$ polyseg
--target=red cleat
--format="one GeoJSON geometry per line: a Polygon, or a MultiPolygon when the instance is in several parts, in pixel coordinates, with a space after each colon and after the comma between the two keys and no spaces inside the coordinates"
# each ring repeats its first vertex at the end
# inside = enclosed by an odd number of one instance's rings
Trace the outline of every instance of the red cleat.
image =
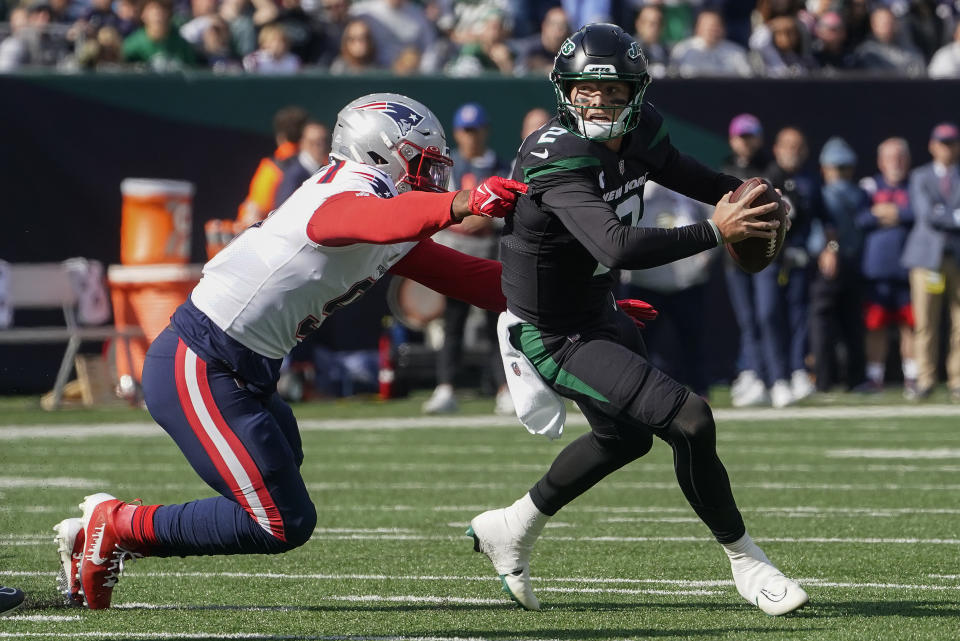
{"type": "Polygon", "coordinates": [[[64,598],[66,605],[83,606],[83,599],[79,576],[79,567],[84,551],[85,532],[80,518],[68,518],[53,526],[56,534],[54,541],[58,546],[58,552],[61,564],[57,579],[58,588],[64,598]]]}
{"type": "Polygon", "coordinates": [[[104,609],[110,606],[113,590],[123,570],[124,561],[144,557],[144,550],[139,546],[121,538],[121,531],[128,533],[133,512],[139,506],[125,503],[106,493],[98,493],[86,497],[80,508],[83,512],[82,522],[85,538],[84,551],[79,570],[80,582],[87,607],[91,609],[104,609]]]}

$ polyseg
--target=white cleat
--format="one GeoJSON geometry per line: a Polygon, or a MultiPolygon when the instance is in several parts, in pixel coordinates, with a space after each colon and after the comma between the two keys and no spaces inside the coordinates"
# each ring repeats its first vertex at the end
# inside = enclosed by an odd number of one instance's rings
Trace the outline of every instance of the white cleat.
{"type": "Polygon", "coordinates": [[[762,550],[745,535],[746,541],[742,539],[734,544],[741,552],[732,552],[728,547],[726,551],[731,563],[734,581],[738,591],[745,600],[756,605],[765,613],[772,616],[782,615],[799,609],[808,602],[809,597],[800,585],[785,576],[771,563],[762,550]]]}
{"type": "Polygon", "coordinates": [[[771,402],[774,408],[782,408],[793,404],[795,400],[790,383],[786,380],[781,379],[774,382],[770,390],[770,396],[771,402]]]}
{"type": "Polygon", "coordinates": [[[763,381],[755,377],[752,377],[738,385],[737,389],[731,391],[731,401],[733,406],[738,408],[747,407],[751,407],[766,406],[770,405],[771,400],[763,381]]]}
{"type": "Polygon", "coordinates": [[[83,599],[79,575],[79,568],[83,555],[85,540],[85,533],[81,518],[68,518],[55,525],[53,529],[57,533],[53,541],[57,544],[60,567],[57,578],[57,585],[66,605],[83,606],[83,599]]]}
{"type": "Polygon", "coordinates": [[[440,384],[435,389],[431,396],[422,406],[422,411],[427,414],[439,414],[454,413],[458,411],[458,406],[452,385],[446,384],[440,384]]]}
{"type": "Polygon", "coordinates": [[[808,374],[805,370],[796,370],[792,373],[790,382],[791,390],[794,402],[802,400],[812,395],[816,389],[808,374]]]}
{"type": "Polygon", "coordinates": [[[772,616],[777,616],[789,613],[801,608],[808,602],[809,598],[807,594],[799,584],[779,573],[769,579],[760,590],[756,598],[756,605],[765,613],[772,616]]]}
{"type": "Polygon", "coordinates": [[[505,508],[485,511],[472,519],[466,534],[473,537],[475,551],[484,553],[490,560],[501,579],[503,590],[513,600],[526,610],[540,610],[540,604],[532,589],[529,567],[529,561],[534,541],[538,532],[524,541],[513,533],[509,526],[505,508]]]}

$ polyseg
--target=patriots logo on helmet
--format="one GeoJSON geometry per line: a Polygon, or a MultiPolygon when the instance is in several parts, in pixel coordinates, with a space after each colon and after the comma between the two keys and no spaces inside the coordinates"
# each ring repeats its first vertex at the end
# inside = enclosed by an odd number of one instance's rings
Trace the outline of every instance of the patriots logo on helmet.
{"type": "Polygon", "coordinates": [[[379,111],[390,117],[397,125],[402,136],[404,135],[424,120],[424,116],[407,106],[400,103],[389,101],[377,101],[354,107],[358,110],[362,110],[379,111]]]}

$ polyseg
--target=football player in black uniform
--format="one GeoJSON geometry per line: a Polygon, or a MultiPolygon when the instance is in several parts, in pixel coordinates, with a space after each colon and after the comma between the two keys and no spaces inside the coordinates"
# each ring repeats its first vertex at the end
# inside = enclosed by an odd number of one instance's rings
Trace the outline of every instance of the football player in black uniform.
{"type": "Polygon", "coordinates": [[[725,471],[717,455],[715,425],[709,404],[651,365],[636,326],[614,303],[612,269],[641,269],[663,264],[721,245],[751,237],[773,238],[780,223],[756,219],[777,205],[751,206],[764,187],[758,186],[735,204],[728,201],[741,180],[713,171],[673,148],[663,119],[643,97],[650,79],[638,44],[614,24],[590,24],[562,43],[551,78],[557,93],[558,115],[522,142],[514,175],[528,184],[528,193],[507,220],[501,243],[502,285],[509,312],[520,321],[509,327],[510,343],[524,355],[554,391],[577,402],[592,430],[569,444],[530,491],[508,508],[486,511],[470,521],[475,549],[488,555],[510,596],[526,609],[540,609],[531,587],[529,562],[532,546],[550,516],[612,472],[647,453],[655,435],[672,446],[678,482],[691,506],[728,553],[739,594],[769,614],[783,614],[801,607],[808,599],[802,588],[777,570],[747,533],[725,471]],[[671,189],[716,207],[711,220],[671,230],[634,226],[642,214],[644,183],[651,179],[671,189]]]}

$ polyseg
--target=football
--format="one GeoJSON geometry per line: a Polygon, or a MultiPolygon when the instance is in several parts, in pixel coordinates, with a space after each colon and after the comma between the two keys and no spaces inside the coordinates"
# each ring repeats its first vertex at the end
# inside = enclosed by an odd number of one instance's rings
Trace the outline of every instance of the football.
{"type": "Polygon", "coordinates": [[[753,202],[751,206],[755,207],[772,202],[777,202],[780,206],[773,211],[760,216],[758,220],[779,220],[781,224],[774,239],[750,238],[734,243],[727,244],[728,251],[738,266],[748,273],[758,273],[772,263],[782,248],[787,228],[787,214],[786,209],[779,195],[771,184],[764,178],[755,177],[745,180],[731,195],[730,202],[736,202],[756,186],[762,183],[767,183],[767,190],[759,195],[753,202]]]}

